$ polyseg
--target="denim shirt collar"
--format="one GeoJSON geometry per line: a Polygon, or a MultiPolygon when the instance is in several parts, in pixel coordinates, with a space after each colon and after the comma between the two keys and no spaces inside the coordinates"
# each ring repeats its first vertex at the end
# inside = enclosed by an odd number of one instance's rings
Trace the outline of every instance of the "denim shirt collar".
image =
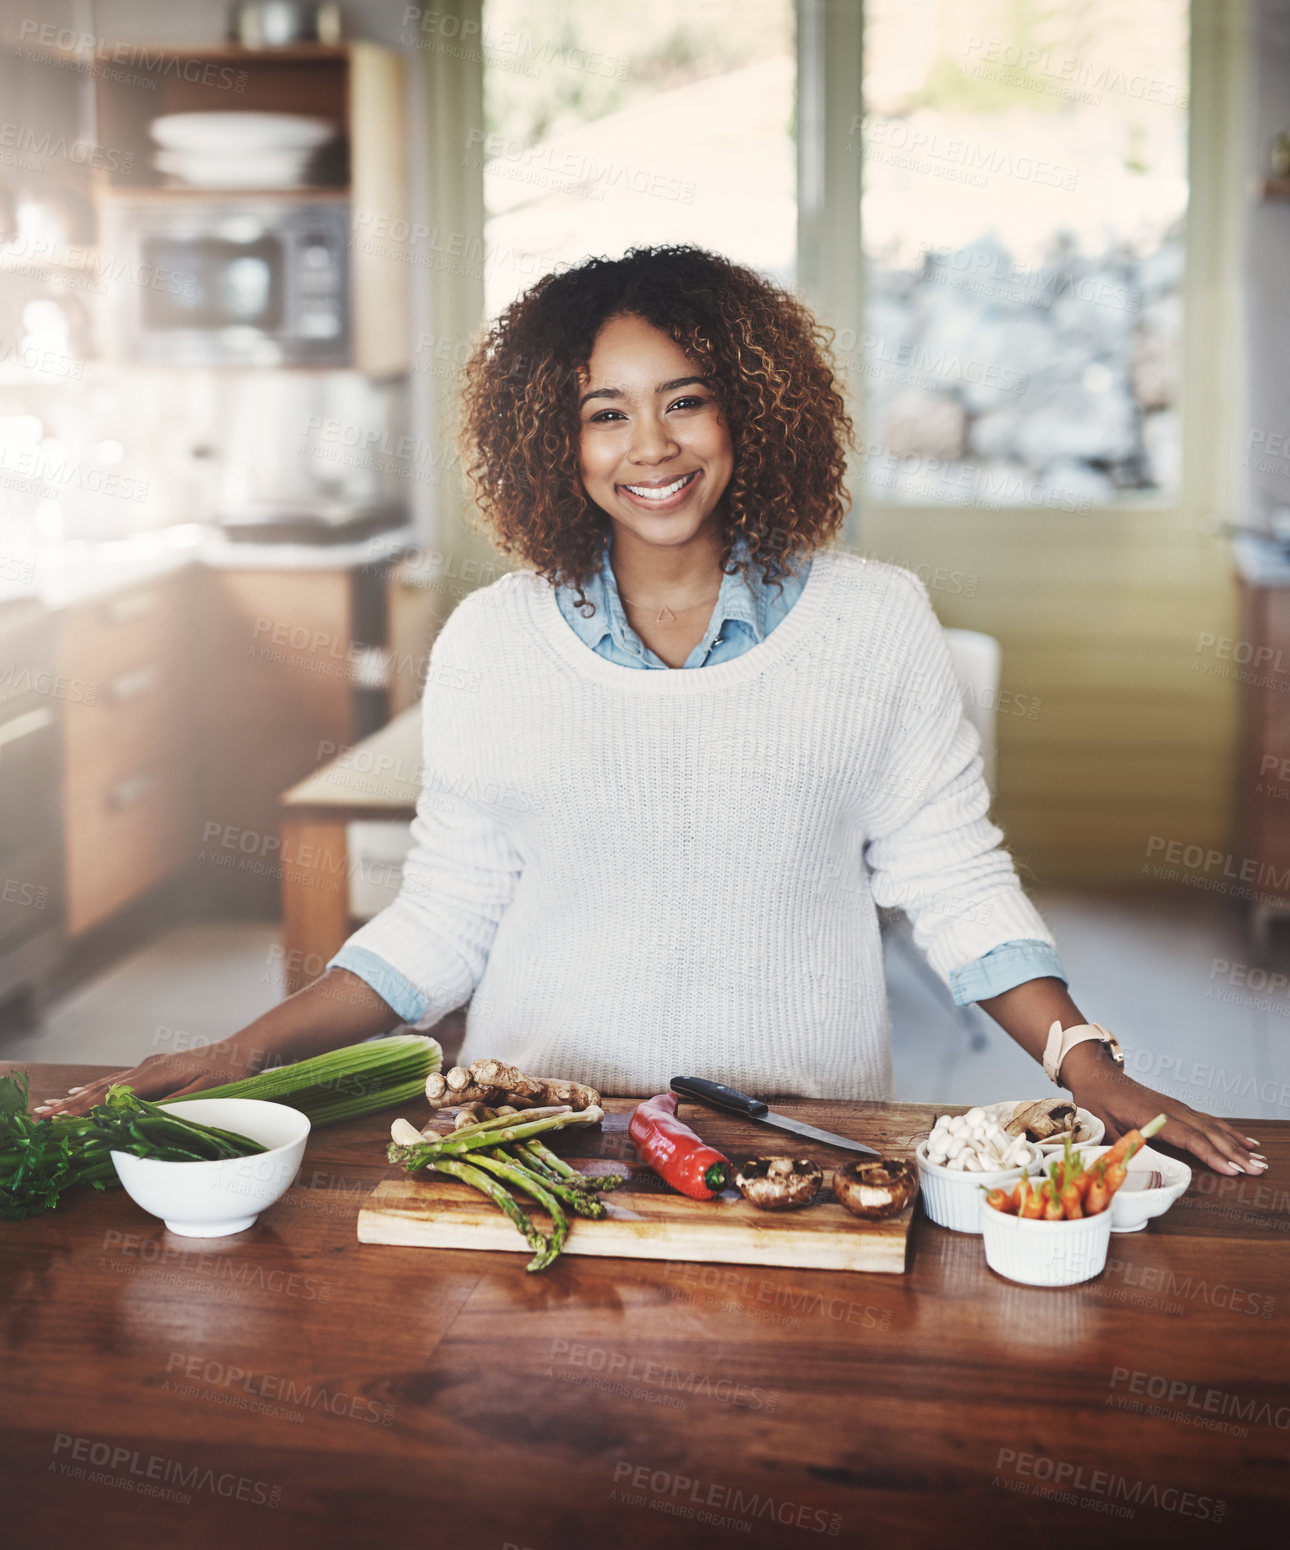
{"type": "MultiPolygon", "coordinates": [[[[652,666],[667,666],[639,638],[628,623],[610,561],[610,545],[607,538],[598,570],[590,577],[583,590],[597,612],[586,617],[576,608],[571,611],[570,621],[584,643],[596,650],[608,635],[619,650],[652,666]]],[[[739,572],[724,574],[719,594],[703,636],[689,659],[702,663],[729,624],[747,629],[753,644],[759,643],[767,636],[766,602],[776,596],[775,584],[766,585],[754,568],[746,582],[739,572]]],[[[732,558],[745,558],[748,550],[742,537],[732,546],[732,558]]]]}

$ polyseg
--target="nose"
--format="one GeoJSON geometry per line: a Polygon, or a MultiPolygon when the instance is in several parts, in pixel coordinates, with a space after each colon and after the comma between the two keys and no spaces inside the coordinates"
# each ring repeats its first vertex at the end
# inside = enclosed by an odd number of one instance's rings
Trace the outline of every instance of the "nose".
{"type": "Polygon", "coordinates": [[[679,446],[666,423],[659,416],[641,415],[633,423],[633,431],[628,453],[628,461],[636,465],[647,467],[666,462],[678,454],[679,446]]]}

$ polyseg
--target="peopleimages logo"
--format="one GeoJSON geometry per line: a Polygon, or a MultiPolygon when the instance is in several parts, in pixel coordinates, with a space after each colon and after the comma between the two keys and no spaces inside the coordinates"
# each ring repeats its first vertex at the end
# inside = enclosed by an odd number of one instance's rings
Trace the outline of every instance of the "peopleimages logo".
{"type": "Polygon", "coordinates": [[[1173,1486],[1160,1487],[1154,1482],[1135,1480],[1109,1470],[1090,1468],[1080,1463],[1000,1447],[995,1463],[995,1483],[1013,1488],[999,1478],[1001,1472],[1009,1471],[1021,1492],[1046,1497],[1061,1505],[1078,1506],[1120,1517],[1134,1518],[1136,1507],[1151,1507],[1218,1523],[1226,1516],[1227,1502],[1173,1486]]]}
{"type": "Polygon", "coordinates": [[[100,1440],[57,1433],[54,1440],[50,1469],[66,1475],[150,1495],[162,1495],[157,1486],[177,1486],[186,1491],[201,1491],[250,1504],[277,1508],[281,1502],[282,1487],[225,1472],[217,1474],[213,1469],[157,1455],[142,1455],[138,1450],[100,1440]],[[87,1471],[87,1465],[102,1472],[96,1475],[87,1471]]]}
{"type": "Polygon", "coordinates": [[[671,1515],[747,1532],[753,1519],[764,1519],[784,1526],[839,1536],[842,1518],[824,1509],[716,1482],[707,1482],[680,1474],[619,1460],[615,1465],[610,1499],[631,1506],[644,1506],[671,1515]],[[734,1520],[719,1515],[726,1513],[738,1515],[734,1520]]]}

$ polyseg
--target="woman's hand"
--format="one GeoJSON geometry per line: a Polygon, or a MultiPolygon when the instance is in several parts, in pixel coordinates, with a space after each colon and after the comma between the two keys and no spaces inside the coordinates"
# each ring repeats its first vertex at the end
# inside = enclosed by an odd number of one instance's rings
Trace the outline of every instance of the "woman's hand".
{"type": "MultiPolygon", "coordinates": [[[[1173,1147],[1190,1152],[1218,1173],[1261,1175],[1269,1164],[1257,1151],[1258,1143],[1222,1120],[1193,1110],[1186,1104],[1156,1092],[1133,1079],[1107,1055],[1104,1043],[1088,1038],[1074,1045],[1061,1062],[1060,1079],[1079,1105],[1104,1121],[1113,1140],[1164,1112],[1168,1119],[1159,1136],[1173,1147]]],[[[1048,1032],[1055,1020],[1068,1029],[1087,1022],[1060,979],[1042,975],[979,1003],[1031,1057],[1042,1064],[1048,1032]]]]}
{"type": "Polygon", "coordinates": [[[66,1098],[49,1100],[34,1107],[33,1112],[38,1118],[49,1118],[56,1114],[80,1115],[104,1101],[109,1085],[120,1083],[132,1088],[141,1098],[156,1099],[192,1093],[252,1075],[259,1067],[260,1050],[244,1051],[227,1040],[184,1053],[158,1054],[147,1057],[131,1069],[119,1071],[81,1087],[71,1089],[66,1098]]]}
{"type": "Polygon", "coordinates": [[[1269,1163],[1257,1150],[1259,1143],[1222,1120],[1195,1110],[1181,1101],[1164,1096],[1138,1082],[1104,1059],[1100,1068],[1078,1077],[1071,1077],[1069,1056],[1062,1069],[1076,1103],[1106,1123],[1109,1141],[1145,1123],[1163,1111],[1168,1118],[1158,1137],[1180,1150],[1188,1151],[1219,1173],[1261,1175],[1269,1163]]]}

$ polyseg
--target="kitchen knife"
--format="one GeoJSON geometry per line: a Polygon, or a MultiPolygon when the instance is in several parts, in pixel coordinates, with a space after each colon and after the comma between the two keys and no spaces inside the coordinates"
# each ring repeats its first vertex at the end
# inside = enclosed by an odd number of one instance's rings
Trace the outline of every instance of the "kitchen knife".
{"type": "Polygon", "coordinates": [[[731,1113],[826,1144],[856,1152],[872,1158],[881,1158],[878,1151],[841,1135],[827,1131],[771,1110],[766,1103],[719,1083],[692,1077],[674,1077],[669,1086],[678,1094],[731,1113]]]}

